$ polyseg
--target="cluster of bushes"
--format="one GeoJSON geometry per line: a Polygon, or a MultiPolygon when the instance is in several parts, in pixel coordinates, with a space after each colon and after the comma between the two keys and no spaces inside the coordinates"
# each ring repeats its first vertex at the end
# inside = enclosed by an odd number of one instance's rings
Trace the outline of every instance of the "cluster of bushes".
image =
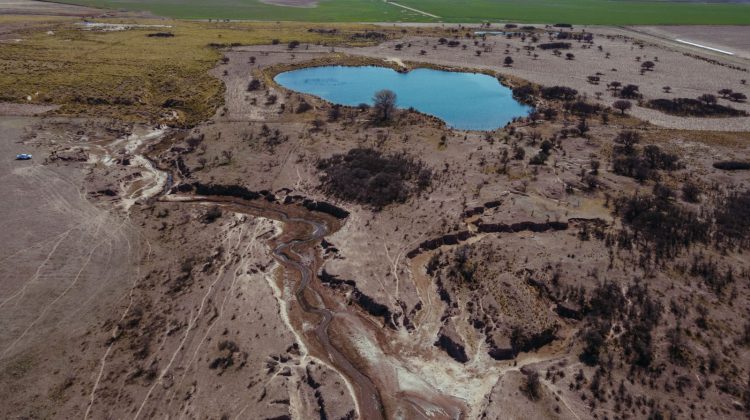
{"type": "MultiPolygon", "coordinates": [[[[606,239],[610,246],[616,242],[621,249],[630,249],[635,245],[641,250],[644,261],[654,260],[659,261],[676,257],[682,250],[688,249],[694,244],[712,244],[719,250],[735,249],[742,250],[750,247],[750,190],[736,191],[718,195],[711,208],[704,208],[699,214],[675,203],[673,191],[662,185],[656,184],[652,195],[636,195],[617,198],[614,203],[614,211],[621,218],[625,228],[615,237],[611,236],[606,239]]],[[[695,272],[703,273],[704,280],[708,277],[707,268],[698,267],[695,272]]],[[[714,290],[719,282],[706,280],[714,290]]]]}
{"type": "Polygon", "coordinates": [[[603,109],[601,105],[589,103],[582,100],[572,102],[568,102],[563,106],[567,111],[573,114],[581,116],[587,116],[596,115],[600,113],[603,109]]]}
{"type": "Polygon", "coordinates": [[[565,42],[551,42],[549,43],[545,43],[539,44],[536,46],[540,49],[544,50],[548,50],[553,49],[551,50],[570,49],[571,47],[571,43],[565,42]]]}
{"type": "Polygon", "coordinates": [[[608,337],[613,324],[620,322],[623,331],[619,341],[625,358],[634,366],[649,368],[654,358],[652,331],[657,325],[662,313],[662,307],[660,303],[651,297],[647,288],[637,281],[629,287],[624,295],[620,286],[609,280],[598,285],[593,291],[586,305],[587,321],[587,327],[583,333],[584,348],[579,357],[581,361],[591,366],[601,364],[603,351],[607,346],[608,337]]]}
{"type": "Polygon", "coordinates": [[[158,38],[170,38],[176,36],[171,32],[158,32],[154,33],[151,33],[147,34],[147,37],[158,38]]]}
{"type": "Polygon", "coordinates": [[[529,104],[533,102],[534,97],[537,92],[533,85],[528,84],[517,86],[512,88],[513,98],[521,102],[529,104]]]}
{"type": "Polygon", "coordinates": [[[734,282],[734,272],[730,266],[723,273],[716,261],[712,259],[706,259],[702,253],[693,255],[693,259],[689,271],[690,275],[702,278],[705,284],[719,296],[727,286],[734,282]]]}
{"type": "Polygon", "coordinates": [[[717,243],[724,247],[745,249],[750,247],[750,189],[743,191],[734,191],[720,198],[716,205],[714,216],[715,224],[715,239],[717,243]]]}
{"type": "Polygon", "coordinates": [[[651,100],[647,102],[647,107],[672,115],[698,117],[717,117],[721,116],[732,117],[749,115],[744,110],[740,110],[708,101],[703,101],[696,99],[687,98],[663,99],[651,100]]]}
{"type": "Polygon", "coordinates": [[[639,150],[636,145],[640,142],[640,135],[637,131],[625,130],[620,132],[614,140],[616,144],[613,150],[613,172],[619,175],[630,177],[642,182],[649,180],[658,180],[659,176],[658,171],[663,170],[669,171],[679,169],[681,165],[677,156],[663,151],[657,145],[648,145],[639,150]]]}
{"type": "Polygon", "coordinates": [[[359,39],[374,40],[381,41],[387,39],[387,34],[381,32],[371,31],[367,31],[365,32],[358,32],[351,35],[352,39],[359,39]]]}
{"type": "Polygon", "coordinates": [[[623,230],[617,239],[620,247],[626,249],[631,248],[633,244],[638,245],[646,257],[653,257],[657,261],[673,258],[682,250],[688,248],[695,243],[705,243],[709,241],[711,228],[710,224],[706,219],[691,211],[685,209],[678,205],[671,199],[671,195],[665,192],[666,187],[656,186],[654,195],[634,195],[615,199],[615,211],[621,218],[628,230],[623,230]]]}
{"type": "Polygon", "coordinates": [[[541,94],[543,98],[553,100],[565,100],[567,101],[575,99],[578,93],[578,91],[572,88],[561,86],[552,86],[550,87],[545,87],[541,89],[541,94]]]}
{"type": "Polygon", "coordinates": [[[529,164],[534,165],[541,165],[545,164],[550,155],[553,145],[549,140],[544,140],[540,146],[540,151],[534,156],[529,160],[529,164]]]}
{"type": "Polygon", "coordinates": [[[423,191],[430,185],[433,172],[420,161],[404,153],[390,154],[385,154],[378,150],[362,148],[350,149],[346,154],[337,154],[327,159],[318,160],[317,167],[321,172],[321,188],[324,192],[340,199],[369,205],[378,210],[389,204],[403,202],[412,195],[423,191]]]}

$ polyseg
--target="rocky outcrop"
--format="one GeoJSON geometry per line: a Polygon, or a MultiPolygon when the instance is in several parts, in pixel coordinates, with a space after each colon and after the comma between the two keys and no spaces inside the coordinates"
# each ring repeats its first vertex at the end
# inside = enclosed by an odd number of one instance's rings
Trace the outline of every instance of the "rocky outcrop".
{"type": "Polygon", "coordinates": [[[562,317],[571,319],[580,320],[583,318],[583,312],[582,308],[578,305],[574,303],[570,302],[562,302],[557,304],[555,309],[556,313],[562,317]]]}
{"type": "Polygon", "coordinates": [[[515,354],[536,350],[550,343],[555,339],[558,325],[553,325],[541,331],[530,333],[523,332],[518,330],[514,331],[511,337],[511,344],[515,354]]]}
{"type": "Polygon", "coordinates": [[[327,214],[339,219],[346,219],[350,214],[347,210],[326,202],[319,201],[296,195],[287,195],[283,199],[279,199],[275,194],[267,190],[253,191],[245,187],[237,185],[207,184],[197,182],[189,184],[182,184],[177,186],[172,189],[173,192],[183,192],[181,193],[193,192],[198,195],[207,196],[215,196],[239,198],[245,200],[253,200],[264,199],[269,202],[281,204],[300,204],[308,210],[327,214]]]}
{"type": "Polygon", "coordinates": [[[455,360],[461,363],[465,363],[469,360],[465,350],[464,344],[460,343],[460,339],[455,333],[444,327],[440,331],[438,338],[434,345],[442,349],[451,357],[455,360]]]}
{"type": "Polygon", "coordinates": [[[522,222],[511,224],[504,224],[500,223],[496,224],[478,224],[477,227],[479,232],[484,233],[512,233],[524,231],[539,232],[544,232],[550,230],[554,230],[556,231],[568,229],[568,224],[563,222],[528,222],[522,222]]]}
{"type": "Polygon", "coordinates": [[[434,250],[444,245],[454,245],[467,240],[478,233],[512,233],[524,231],[541,232],[552,230],[558,231],[568,229],[568,223],[562,222],[532,222],[528,221],[511,224],[504,224],[500,223],[494,224],[485,224],[480,222],[477,226],[477,233],[469,231],[462,231],[455,233],[448,234],[422,242],[419,246],[410,251],[406,254],[407,258],[413,258],[421,253],[434,250]]]}
{"type": "Polygon", "coordinates": [[[196,181],[195,183],[183,185],[183,188],[190,187],[187,191],[181,188],[182,192],[192,191],[199,195],[210,196],[217,196],[232,197],[247,200],[255,200],[261,198],[261,194],[238,185],[205,184],[196,181]]]}
{"type": "Polygon", "coordinates": [[[444,245],[455,245],[470,238],[473,234],[468,231],[461,231],[461,232],[443,235],[437,238],[427,240],[421,243],[418,247],[407,253],[407,258],[412,258],[423,252],[434,250],[444,245]]]}
{"type": "Polygon", "coordinates": [[[351,291],[351,295],[352,302],[358,305],[369,314],[375,317],[382,318],[385,324],[393,329],[397,329],[394,315],[388,307],[376,301],[371,297],[363,293],[358,289],[355,280],[340,279],[336,276],[328,273],[324,268],[319,275],[321,283],[337,289],[345,288],[351,291]]]}
{"type": "Polygon", "coordinates": [[[465,210],[461,217],[466,218],[472,217],[479,214],[483,214],[486,210],[498,207],[502,204],[502,201],[496,200],[498,201],[492,201],[488,202],[481,206],[474,207],[470,209],[465,210]]]}

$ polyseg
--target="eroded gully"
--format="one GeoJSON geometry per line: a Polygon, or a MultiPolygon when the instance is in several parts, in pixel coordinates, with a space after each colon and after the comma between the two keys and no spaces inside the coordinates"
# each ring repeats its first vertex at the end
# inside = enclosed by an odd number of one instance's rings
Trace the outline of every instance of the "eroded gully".
{"type": "Polygon", "coordinates": [[[354,389],[356,402],[361,419],[385,419],[384,410],[378,390],[372,381],[364,374],[338,349],[332,344],[328,331],[334,315],[333,311],[324,307],[319,307],[309,301],[325,302],[319,293],[309,286],[317,269],[316,257],[306,258],[315,253],[315,248],[330,231],[330,222],[308,210],[294,207],[296,213],[307,214],[303,217],[291,215],[283,205],[261,202],[257,203],[233,198],[190,195],[176,195],[167,193],[159,199],[163,201],[214,205],[221,206],[231,211],[255,217],[264,217],[281,222],[285,227],[272,251],[273,258],[288,272],[286,278],[298,277],[299,281],[294,291],[297,302],[304,313],[313,316],[308,321],[315,322],[314,335],[317,343],[325,351],[328,361],[338,372],[347,377],[354,389]]]}

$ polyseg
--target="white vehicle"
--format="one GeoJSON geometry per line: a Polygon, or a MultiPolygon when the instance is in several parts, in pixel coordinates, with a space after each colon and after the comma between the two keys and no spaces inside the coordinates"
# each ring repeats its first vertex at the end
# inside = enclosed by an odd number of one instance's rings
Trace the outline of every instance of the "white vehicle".
{"type": "Polygon", "coordinates": [[[16,160],[30,160],[32,159],[32,155],[26,153],[16,154],[16,160]]]}

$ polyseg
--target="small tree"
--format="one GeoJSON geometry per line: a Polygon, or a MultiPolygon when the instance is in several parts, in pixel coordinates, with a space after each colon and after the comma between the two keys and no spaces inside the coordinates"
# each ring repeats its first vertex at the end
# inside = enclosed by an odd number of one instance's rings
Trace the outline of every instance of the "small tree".
{"type": "Polygon", "coordinates": [[[247,90],[250,91],[255,91],[260,89],[261,85],[260,81],[258,79],[254,79],[249,82],[247,90]]]}
{"type": "Polygon", "coordinates": [[[671,91],[671,87],[669,86],[665,86],[662,88],[664,93],[670,93],[671,91]]]}
{"type": "Polygon", "coordinates": [[[514,61],[511,56],[506,56],[504,60],[504,63],[505,67],[511,67],[514,61]]]}
{"type": "Polygon", "coordinates": [[[724,98],[727,98],[729,95],[733,93],[732,89],[724,88],[725,89],[721,89],[717,92],[724,98]]]}
{"type": "Polygon", "coordinates": [[[620,92],[620,97],[625,98],[638,98],[641,96],[639,92],[639,87],[636,85],[630,84],[626,84],[628,85],[623,86],[620,92]]]}
{"type": "Polygon", "coordinates": [[[700,101],[706,104],[707,105],[714,104],[718,101],[717,100],[716,96],[711,94],[704,94],[696,98],[700,101]]]}
{"type": "Polygon", "coordinates": [[[640,135],[637,131],[629,130],[624,130],[619,132],[614,141],[619,147],[615,150],[624,154],[629,155],[635,153],[635,145],[640,142],[640,135]]]}
{"type": "Polygon", "coordinates": [[[525,379],[521,385],[520,389],[530,400],[534,401],[538,400],[541,396],[541,388],[540,384],[539,375],[536,371],[531,371],[525,374],[525,379]]]}
{"type": "Polygon", "coordinates": [[[685,201],[692,203],[698,203],[700,200],[700,196],[701,192],[699,187],[693,182],[688,180],[683,184],[682,189],[682,196],[685,201]]]}
{"type": "Polygon", "coordinates": [[[731,92],[733,93],[729,94],[729,99],[735,102],[744,102],[747,98],[748,97],[744,94],[739,92],[731,92]]]}
{"type": "Polygon", "coordinates": [[[292,50],[296,48],[300,45],[300,42],[296,40],[292,40],[294,41],[289,42],[288,47],[289,50],[292,50]]]}
{"type": "Polygon", "coordinates": [[[632,108],[632,105],[630,101],[626,100],[618,100],[613,103],[613,107],[621,111],[621,115],[624,115],[626,111],[632,108]]]}
{"type": "Polygon", "coordinates": [[[651,61],[646,61],[641,64],[641,69],[645,71],[653,71],[654,67],[655,67],[655,63],[651,61]]]}
{"type": "Polygon", "coordinates": [[[337,121],[340,118],[341,114],[341,109],[340,105],[336,104],[331,107],[328,111],[328,121],[333,122],[337,121]]]}
{"type": "Polygon", "coordinates": [[[385,89],[384,90],[377,91],[373,97],[373,108],[375,109],[376,115],[379,121],[389,121],[391,118],[394,110],[395,110],[397,98],[395,92],[385,89]]]}
{"type": "Polygon", "coordinates": [[[572,53],[566,53],[566,59],[569,60],[573,60],[575,57],[576,56],[572,53]]]}

